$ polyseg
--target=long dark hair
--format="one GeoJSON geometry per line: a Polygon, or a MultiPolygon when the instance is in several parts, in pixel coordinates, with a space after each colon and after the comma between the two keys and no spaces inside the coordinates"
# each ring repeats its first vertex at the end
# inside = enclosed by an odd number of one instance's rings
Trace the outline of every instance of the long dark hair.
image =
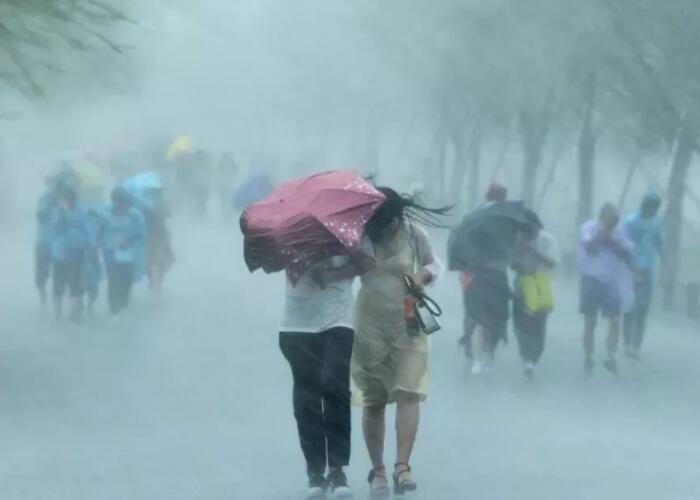
{"type": "Polygon", "coordinates": [[[407,195],[401,195],[393,189],[388,187],[377,187],[376,189],[385,195],[386,199],[365,226],[366,233],[373,242],[377,242],[380,238],[382,233],[395,219],[406,220],[420,224],[427,227],[436,228],[444,228],[448,227],[443,220],[445,216],[449,215],[454,206],[434,208],[427,207],[416,201],[414,197],[407,195]]]}

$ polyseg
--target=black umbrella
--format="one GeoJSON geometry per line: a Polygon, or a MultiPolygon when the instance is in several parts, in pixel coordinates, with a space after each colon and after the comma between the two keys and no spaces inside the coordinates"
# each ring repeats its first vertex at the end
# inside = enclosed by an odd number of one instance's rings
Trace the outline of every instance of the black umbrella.
{"type": "Polygon", "coordinates": [[[491,204],[466,216],[458,227],[453,230],[448,245],[448,262],[450,270],[463,271],[469,270],[489,262],[508,260],[518,233],[531,225],[525,216],[525,204],[521,201],[505,201],[491,204]]]}

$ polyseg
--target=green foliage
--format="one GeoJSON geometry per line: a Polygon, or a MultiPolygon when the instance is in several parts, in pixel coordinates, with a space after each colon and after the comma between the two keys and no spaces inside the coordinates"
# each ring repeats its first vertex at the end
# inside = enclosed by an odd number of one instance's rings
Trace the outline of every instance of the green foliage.
{"type": "Polygon", "coordinates": [[[108,0],[0,0],[0,84],[13,89],[26,96],[40,96],[45,93],[47,85],[61,75],[75,69],[74,57],[65,57],[80,52],[88,62],[109,61],[108,55],[124,55],[129,48],[111,37],[113,26],[125,23],[133,23],[121,9],[110,4],[108,0]]]}

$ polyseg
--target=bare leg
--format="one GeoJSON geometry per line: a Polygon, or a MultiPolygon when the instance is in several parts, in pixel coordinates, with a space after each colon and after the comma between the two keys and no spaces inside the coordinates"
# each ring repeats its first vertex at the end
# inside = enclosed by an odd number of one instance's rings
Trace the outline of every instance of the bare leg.
{"type": "Polygon", "coordinates": [[[481,373],[488,354],[487,333],[483,327],[480,325],[475,328],[472,338],[472,350],[473,358],[472,373],[476,375],[481,373]]]}
{"type": "Polygon", "coordinates": [[[593,356],[595,344],[594,336],[596,324],[596,317],[593,315],[586,315],[585,320],[583,344],[584,349],[585,367],[588,372],[593,368],[593,356]]]}
{"type": "Polygon", "coordinates": [[[610,322],[607,340],[607,352],[609,360],[615,358],[618,346],[620,329],[620,318],[612,318],[610,322]]]}
{"type": "Polygon", "coordinates": [[[363,429],[364,437],[373,468],[377,469],[385,467],[383,458],[384,452],[385,430],[385,405],[377,406],[365,407],[363,411],[363,429]]]}
{"type": "Polygon", "coordinates": [[[410,463],[410,459],[416,439],[420,416],[420,410],[419,397],[412,394],[403,394],[398,398],[397,405],[396,421],[397,443],[397,462],[406,464],[410,463]]]}
{"type": "Polygon", "coordinates": [[[388,482],[383,458],[384,452],[385,428],[385,405],[365,407],[363,411],[363,432],[366,444],[372,465],[372,471],[369,478],[370,484],[370,494],[372,498],[383,498],[389,495],[388,482]]]}
{"type": "Polygon", "coordinates": [[[416,489],[416,484],[411,477],[410,460],[416,438],[418,428],[420,412],[420,401],[417,395],[405,393],[400,393],[397,402],[396,428],[397,434],[397,460],[393,474],[396,492],[397,494],[401,494],[406,491],[412,491],[416,489]]]}

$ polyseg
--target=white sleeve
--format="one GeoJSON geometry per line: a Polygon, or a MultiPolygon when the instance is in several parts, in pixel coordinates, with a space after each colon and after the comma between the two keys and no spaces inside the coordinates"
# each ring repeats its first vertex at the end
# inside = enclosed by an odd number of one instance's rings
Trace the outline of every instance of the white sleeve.
{"type": "Polygon", "coordinates": [[[444,265],[440,258],[435,254],[429,239],[427,231],[422,227],[414,225],[412,230],[414,235],[416,251],[418,252],[419,266],[429,272],[433,278],[432,282],[435,282],[442,274],[444,270],[444,265]]]}
{"type": "Polygon", "coordinates": [[[541,232],[538,238],[535,246],[535,250],[540,257],[547,260],[556,265],[560,262],[560,253],[555,238],[550,234],[545,232],[541,232]]]}

